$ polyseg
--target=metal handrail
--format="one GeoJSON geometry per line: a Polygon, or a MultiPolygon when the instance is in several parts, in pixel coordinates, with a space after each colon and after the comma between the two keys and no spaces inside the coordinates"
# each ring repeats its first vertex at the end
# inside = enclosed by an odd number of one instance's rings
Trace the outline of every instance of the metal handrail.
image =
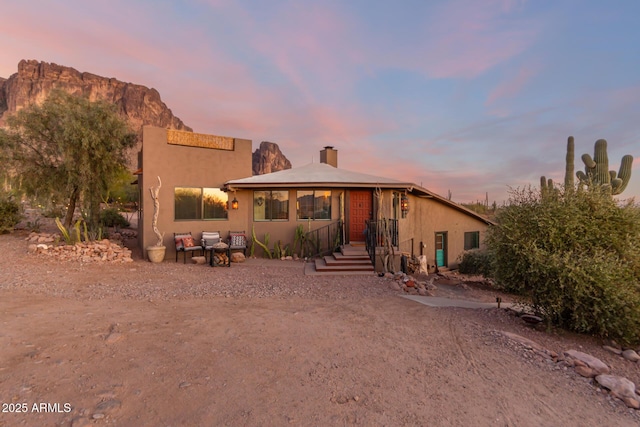
{"type": "Polygon", "coordinates": [[[343,220],[338,221],[312,231],[306,233],[304,242],[305,246],[305,253],[310,258],[318,256],[330,254],[344,244],[343,237],[343,220]]]}
{"type": "Polygon", "coordinates": [[[398,219],[383,219],[374,221],[372,220],[366,221],[365,232],[366,233],[365,242],[367,251],[371,260],[375,263],[376,248],[385,245],[385,232],[384,234],[385,225],[388,229],[392,247],[399,247],[398,223],[398,219]]]}

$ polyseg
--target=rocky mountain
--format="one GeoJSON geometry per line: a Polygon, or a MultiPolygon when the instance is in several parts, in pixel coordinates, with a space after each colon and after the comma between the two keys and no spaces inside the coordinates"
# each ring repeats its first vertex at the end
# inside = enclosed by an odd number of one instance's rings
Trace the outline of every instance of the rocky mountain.
{"type": "Polygon", "coordinates": [[[29,105],[42,102],[54,88],[60,88],[71,93],[87,96],[91,100],[103,100],[116,104],[129,120],[135,129],[140,129],[145,124],[175,129],[192,131],[179,118],[174,116],[171,110],[163,103],[157,90],[136,84],[123,82],[113,78],[108,78],[85,72],[80,72],[70,67],[62,66],[52,63],[40,62],[33,60],[22,60],[18,65],[18,72],[0,82],[0,120],[7,115],[29,105]]]}
{"type": "MultiPolygon", "coordinates": [[[[21,60],[18,65],[18,72],[7,79],[0,79],[0,126],[2,126],[7,115],[26,107],[44,101],[52,89],[59,88],[71,93],[86,96],[92,101],[101,100],[116,104],[122,113],[126,116],[133,127],[141,136],[143,124],[180,130],[193,131],[177,118],[162,100],[157,90],[136,84],[123,82],[114,78],[108,78],[85,72],[80,72],[73,68],[34,60],[21,60]]],[[[141,147],[141,140],[132,152],[129,164],[134,168],[137,163],[137,153],[141,147]]]]}
{"type": "MultiPolygon", "coordinates": [[[[0,77],[0,126],[2,126],[7,115],[33,104],[41,103],[55,87],[71,93],[86,96],[91,100],[102,100],[116,104],[135,129],[141,131],[143,124],[172,129],[193,131],[177,117],[172,112],[162,100],[157,90],[137,84],[123,82],[114,78],[103,77],[86,72],[80,72],[73,68],[50,63],[31,60],[22,60],[18,65],[18,72],[7,78],[0,77]]],[[[277,144],[263,141],[252,155],[253,175],[268,173],[291,168],[291,163],[282,153],[277,144]]],[[[142,147],[138,145],[131,158],[131,166],[137,165],[137,152],[142,147]]]]}
{"type": "Polygon", "coordinates": [[[253,175],[259,175],[289,169],[292,167],[291,162],[284,156],[276,143],[266,141],[262,141],[258,149],[255,150],[252,155],[252,159],[253,175]]]}

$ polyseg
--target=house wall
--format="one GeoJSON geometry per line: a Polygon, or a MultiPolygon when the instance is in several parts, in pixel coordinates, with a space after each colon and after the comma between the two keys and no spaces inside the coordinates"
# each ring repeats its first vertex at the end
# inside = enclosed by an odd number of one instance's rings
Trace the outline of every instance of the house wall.
{"type": "MultiPolygon", "coordinates": [[[[249,225],[247,232],[249,240],[251,240],[252,227],[254,227],[257,239],[263,243],[265,242],[265,234],[269,232],[269,248],[272,249],[277,242],[280,241],[283,249],[288,243],[292,248],[294,241],[296,228],[300,225],[302,225],[306,233],[326,226],[339,220],[340,218],[340,196],[346,190],[333,188],[320,187],[316,190],[326,189],[331,190],[331,220],[317,220],[297,219],[297,212],[296,199],[298,190],[311,190],[308,188],[294,188],[288,189],[289,197],[289,219],[281,221],[254,221],[253,210],[253,190],[246,190],[238,191],[238,195],[242,193],[247,200],[248,210],[246,220],[249,225]]],[[[264,256],[263,250],[256,244],[254,254],[258,257],[264,256]]]]}
{"type": "MultiPolygon", "coordinates": [[[[228,234],[228,230],[245,229],[247,213],[251,204],[240,191],[235,195],[239,202],[239,210],[228,210],[228,220],[175,220],[174,188],[179,187],[221,188],[227,180],[247,177],[252,175],[252,140],[233,138],[233,151],[211,148],[167,144],[167,129],[145,126],[143,132],[142,169],[143,174],[139,178],[141,189],[141,224],[139,224],[139,238],[140,246],[146,256],[145,247],[155,244],[157,239],[152,230],[153,202],[150,196],[149,187],[158,185],[157,177],[161,177],[162,185],[159,193],[160,207],[158,222],[158,230],[164,234],[164,244],[166,248],[165,259],[175,259],[175,246],[172,233],[183,232],[190,232],[198,242],[203,231],[220,231],[224,239],[228,234]]],[[[229,193],[229,200],[234,199],[234,193],[229,193]]]]}
{"type": "Polygon", "coordinates": [[[464,233],[478,231],[480,236],[480,247],[483,248],[488,225],[484,222],[444,204],[436,199],[422,198],[409,194],[409,211],[406,218],[399,220],[399,230],[400,250],[416,255],[426,255],[430,270],[435,270],[436,260],[436,232],[447,232],[447,243],[445,255],[447,260],[447,268],[457,268],[459,261],[458,257],[464,252],[464,233]]]}

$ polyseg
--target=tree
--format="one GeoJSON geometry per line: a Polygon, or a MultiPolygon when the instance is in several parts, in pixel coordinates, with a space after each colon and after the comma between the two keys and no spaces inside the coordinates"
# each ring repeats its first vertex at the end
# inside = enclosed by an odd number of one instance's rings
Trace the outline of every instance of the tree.
{"type": "Polygon", "coordinates": [[[493,271],[497,282],[506,289],[526,296],[534,308],[543,314],[549,323],[579,332],[612,337],[628,342],[640,342],[640,207],[631,201],[621,204],[597,187],[591,187],[579,192],[558,190],[552,196],[531,188],[512,191],[508,205],[498,211],[496,218],[497,225],[489,230],[486,243],[494,255],[493,271]]]}
{"type": "Polygon", "coordinates": [[[134,146],[137,137],[126,120],[120,117],[114,105],[103,101],[92,102],[85,98],[72,95],[60,90],[54,90],[41,105],[34,105],[21,110],[7,119],[7,129],[0,130],[0,149],[2,156],[20,177],[28,195],[47,195],[56,201],[68,200],[64,225],[71,226],[75,209],[79,202],[85,211],[90,228],[95,229],[99,221],[99,205],[110,185],[126,165],[127,151],[134,146]]]}

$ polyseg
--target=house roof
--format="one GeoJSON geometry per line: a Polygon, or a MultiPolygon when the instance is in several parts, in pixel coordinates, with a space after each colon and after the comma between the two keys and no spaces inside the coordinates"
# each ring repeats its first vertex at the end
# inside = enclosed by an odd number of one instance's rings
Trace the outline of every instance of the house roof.
{"type": "Polygon", "coordinates": [[[292,187],[316,187],[320,186],[329,187],[349,187],[392,188],[411,189],[415,184],[387,178],[354,172],[334,167],[324,163],[312,163],[299,167],[246,178],[227,181],[224,185],[231,190],[237,188],[265,188],[292,187]]]}
{"type": "Polygon", "coordinates": [[[239,179],[227,181],[224,187],[230,191],[237,189],[282,188],[315,188],[322,187],[326,188],[345,187],[397,189],[406,191],[418,197],[433,199],[438,202],[471,216],[490,225],[495,224],[481,215],[456,203],[413,183],[340,169],[324,163],[312,163],[300,167],[239,179]]]}

